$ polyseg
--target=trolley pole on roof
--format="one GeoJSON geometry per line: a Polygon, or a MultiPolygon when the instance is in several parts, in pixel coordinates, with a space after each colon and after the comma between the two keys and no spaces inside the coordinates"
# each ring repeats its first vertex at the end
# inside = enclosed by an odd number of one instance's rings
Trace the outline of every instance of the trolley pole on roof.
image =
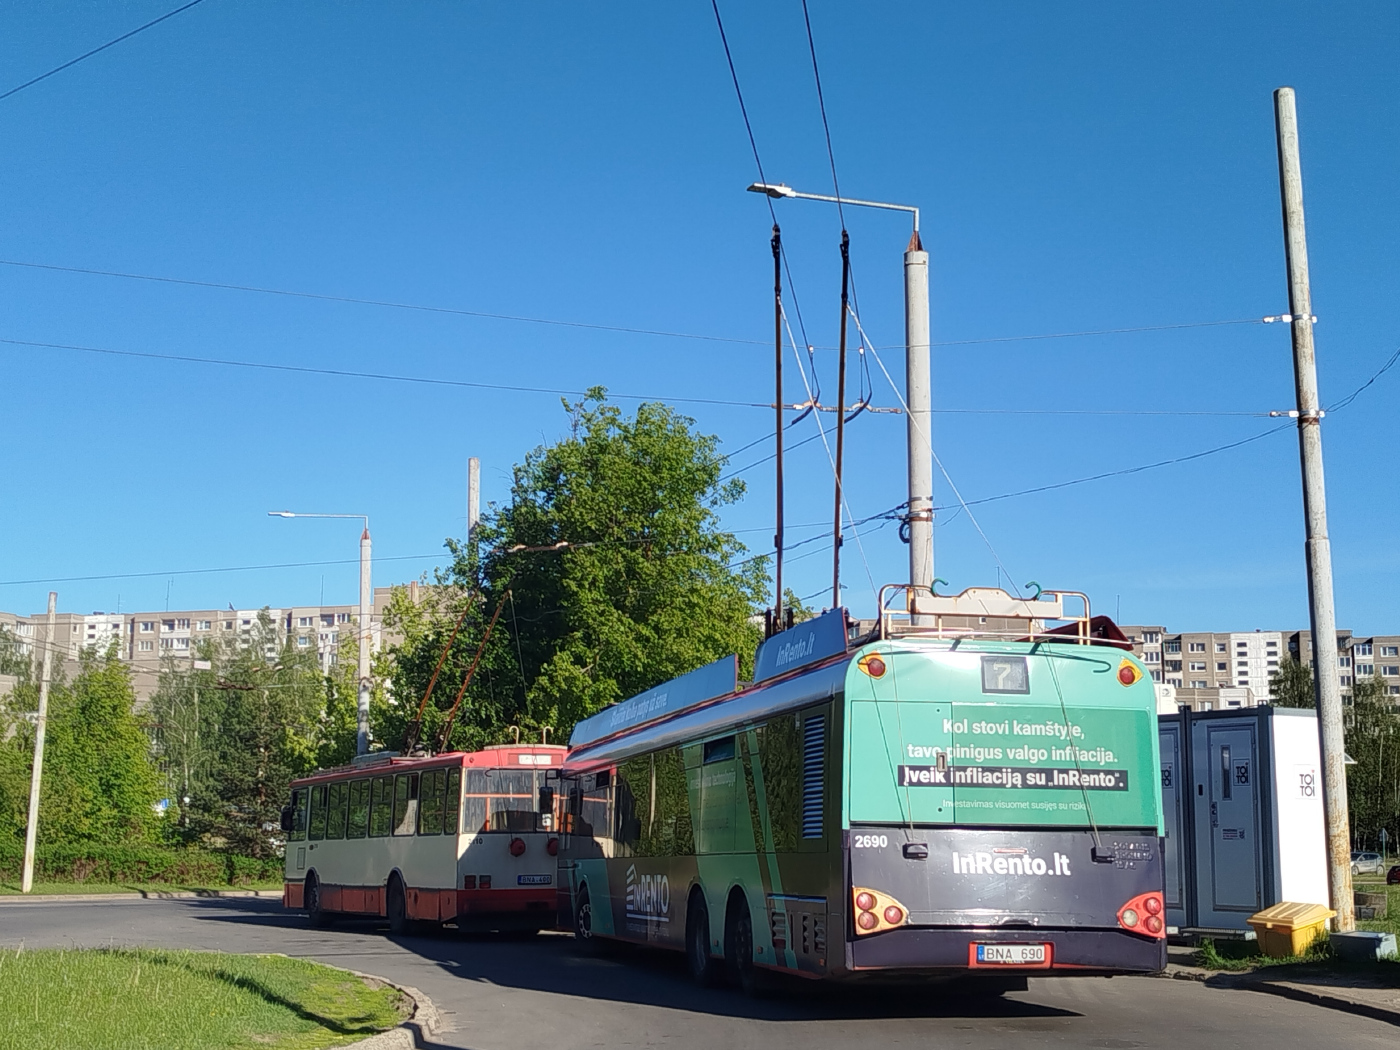
{"type": "Polygon", "coordinates": [[[1320,426],[1322,415],[1319,399],[1313,331],[1295,95],[1291,87],[1282,87],[1274,93],[1275,114],[1291,324],[1306,535],[1306,552],[1316,698],[1324,778],[1324,797],[1331,906],[1336,913],[1333,929],[1345,933],[1355,929],[1353,890],[1351,876],[1348,807],[1344,744],[1343,709],[1338,671],[1333,583],[1327,520],[1320,426]]]}
{"type": "Polygon", "coordinates": [[[48,709],[48,698],[56,630],[56,592],[49,592],[47,611],[47,631],[41,658],[41,676],[36,723],[35,744],[22,871],[21,889],[26,895],[32,891],[37,839],[37,832],[48,709]]]}

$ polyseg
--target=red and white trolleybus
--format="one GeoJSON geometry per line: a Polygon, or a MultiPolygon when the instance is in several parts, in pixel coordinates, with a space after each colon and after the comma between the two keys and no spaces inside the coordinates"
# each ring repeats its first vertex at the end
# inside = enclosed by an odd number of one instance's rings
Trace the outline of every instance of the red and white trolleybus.
{"type": "Polygon", "coordinates": [[[291,803],[282,811],[286,836],[284,906],[304,910],[315,924],[340,916],[385,916],[395,934],[448,922],[469,930],[548,928],[556,922],[555,876],[558,842],[555,824],[554,783],[567,748],[548,745],[506,745],[469,753],[456,752],[424,757],[372,756],[293,781],[291,803]]]}

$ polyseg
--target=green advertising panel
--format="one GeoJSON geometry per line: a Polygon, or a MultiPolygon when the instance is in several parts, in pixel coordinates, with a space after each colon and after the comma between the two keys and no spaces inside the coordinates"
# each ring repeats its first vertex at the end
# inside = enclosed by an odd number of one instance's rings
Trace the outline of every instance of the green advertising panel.
{"type": "Polygon", "coordinates": [[[923,643],[908,641],[873,645],[857,655],[846,678],[847,720],[846,819],[856,823],[1077,826],[1160,828],[1154,689],[1126,654],[1106,647],[1011,643],[923,643]],[[1120,675],[1125,663],[1134,668],[1126,683],[1120,675]]]}

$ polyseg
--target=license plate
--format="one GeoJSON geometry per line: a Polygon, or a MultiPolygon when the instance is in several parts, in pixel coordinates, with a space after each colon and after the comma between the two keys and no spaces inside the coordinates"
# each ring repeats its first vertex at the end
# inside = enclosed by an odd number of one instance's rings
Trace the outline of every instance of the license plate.
{"type": "Polygon", "coordinates": [[[519,875],[517,878],[517,884],[522,886],[531,885],[550,885],[553,877],[549,874],[540,874],[538,875],[519,875]]]}
{"type": "Polygon", "coordinates": [[[1050,957],[1049,945],[1041,943],[1035,944],[1000,943],[993,944],[983,943],[975,943],[970,946],[972,950],[970,962],[971,966],[1048,966],[1050,957]]]}

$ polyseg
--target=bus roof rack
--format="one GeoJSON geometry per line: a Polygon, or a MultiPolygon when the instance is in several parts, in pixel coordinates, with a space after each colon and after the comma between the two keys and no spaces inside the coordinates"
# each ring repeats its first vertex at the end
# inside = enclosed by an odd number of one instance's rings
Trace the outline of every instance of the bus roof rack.
{"type": "Polygon", "coordinates": [[[351,764],[356,767],[362,767],[370,765],[387,764],[395,758],[400,757],[400,753],[396,751],[379,751],[363,754],[358,754],[351,759],[351,764]]]}
{"type": "Polygon", "coordinates": [[[884,639],[904,637],[978,638],[1026,641],[1049,640],[1089,645],[1097,640],[1091,629],[1090,599],[1082,592],[1041,590],[1031,597],[1016,596],[998,587],[971,587],[956,595],[937,595],[932,588],[905,584],[886,584],[879,592],[879,636],[884,639]],[[1081,611],[1067,611],[1065,599],[1076,599],[1081,611]]]}

